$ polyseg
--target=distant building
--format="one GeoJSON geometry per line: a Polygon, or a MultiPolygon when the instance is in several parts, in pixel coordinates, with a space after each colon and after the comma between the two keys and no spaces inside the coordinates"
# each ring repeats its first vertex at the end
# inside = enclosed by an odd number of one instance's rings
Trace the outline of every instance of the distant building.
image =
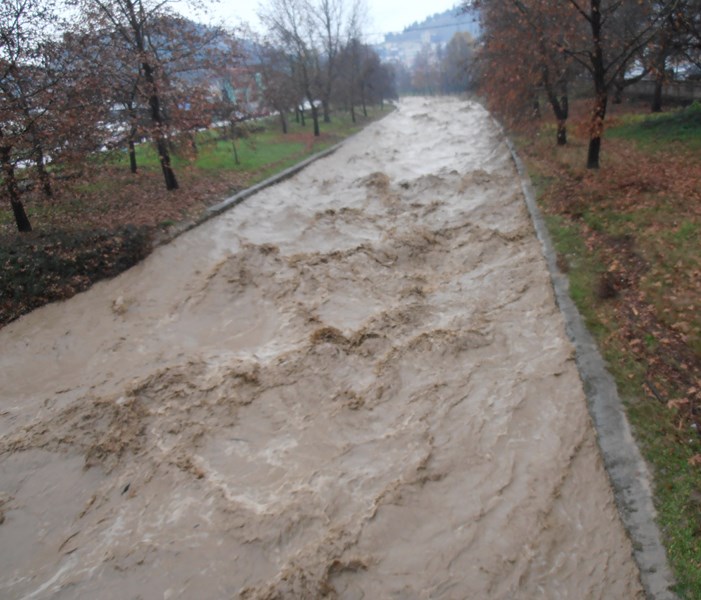
{"type": "Polygon", "coordinates": [[[254,68],[242,66],[237,66],[230,69],[226,77],[211,85],[213,95],[219,95],[242,113],[248,115],[258,115],[264,113],[266,109],[263,100],[263,84],[261,74],[254,68]]]}
{"type": "Polygon", "coordinates": [[[474,39],[481,35],[478,12],[473,9],[466,13],[461,13],[458,7],[432,15],[420,23],[415,23],[405,28],[403,32],[386,34],[384,42],[375,45],[375,49],[383,61],[402,63],[408,67],[412,65],[415,58],[420,51],[428,45],[434,55],[439,47],[445,46],[456,32],[468,32],[474,39]]]}

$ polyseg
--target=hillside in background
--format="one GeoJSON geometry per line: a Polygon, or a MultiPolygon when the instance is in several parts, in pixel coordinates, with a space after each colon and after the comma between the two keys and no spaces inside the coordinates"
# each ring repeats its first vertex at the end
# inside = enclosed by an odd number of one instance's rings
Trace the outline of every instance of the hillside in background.
{"type": "Polygon", "coordinates": [[[473,38],[480,37],[479,12],[473,9],[463,14],[457,6],[444,12],[433,14],[422,21],[414,23],[405,28],[403,32],[386,34],[384,42],[376,46],[376,50],[383,60],[400,62],[408,66],[412,64],[415,57],[423,47],[428,46],[433,50],[440,46],[446,46],[456,32],[468,32],[473,38]]]}
{"type": "Polygon", "coordinates": [[[448,43],[454,34],[459,31],[467,31],[474,37],[478,37],[480,33],[479,16],[477,11],[473,9],[466,13],[461,13],[458,6],[443,12],[434,14],[419,22],[415,22],[407,27],[400,33],[390,33],[385,36],[385,42],[420,42],[427,39],[432,43],[439,43],[444,44],[448,43]]]}

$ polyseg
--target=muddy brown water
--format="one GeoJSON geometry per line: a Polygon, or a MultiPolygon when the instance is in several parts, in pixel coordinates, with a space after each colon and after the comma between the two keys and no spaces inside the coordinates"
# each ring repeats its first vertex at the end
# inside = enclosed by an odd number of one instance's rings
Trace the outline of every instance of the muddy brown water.
{"type": "Polygon", "coordinates": [[[136,268],[71,300],[40,309],[0,331],[0,598],[289,599],[642,598],[638,573],[601,462],[575,363],[508,151],[487,113],[479,105],[454,99],[406,99],[396,112],[365,130],[332,155],[158,250],[136,268]]]}

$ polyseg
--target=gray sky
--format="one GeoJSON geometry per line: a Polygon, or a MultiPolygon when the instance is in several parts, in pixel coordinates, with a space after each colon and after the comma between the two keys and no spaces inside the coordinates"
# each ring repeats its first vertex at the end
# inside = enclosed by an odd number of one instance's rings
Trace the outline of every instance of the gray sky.
{"type": "MultiPolygon", "coordinates": [[[[442,12],[459,4],[459,0],[434,0],[428,3],[418,0],[366,0],[368,11],[368,23],[365,29],[367,34],[382,34],[389,32],[397,32],[416,21],[421,21],[429,15],[442,12]]],[[[255,0],[222,0],[210,5],[205,17],[198,20],[212,21],[223,20],[226,26],[237,26],[244,20],[256,29],[258,22],[256,14],[260,5],[266,3],[255,0]]],[[[377,41],[377,36],[373,35],[371,41],[377,41]]]]}

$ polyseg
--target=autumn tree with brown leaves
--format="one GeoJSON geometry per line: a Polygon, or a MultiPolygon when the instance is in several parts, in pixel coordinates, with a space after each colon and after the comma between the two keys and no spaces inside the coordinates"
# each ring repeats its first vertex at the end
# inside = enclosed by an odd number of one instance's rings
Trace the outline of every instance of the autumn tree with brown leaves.
{"type": "Polygon", "coordinates": [[[46,195],[51,195],[50,183],[44,166],[45,156],[39,133],[40,121],[43,117],[55,79],[51,71],[53,53],[51,39],[44,33],[55,18],[52,3],[44,0],[4,0],[0,6],[0,163],[4,191],[10,202],[19,232],[31,232],[31,225],[22,203],[16,173],[16,165],[27,153],[33,158],[46,195]]]}
{"type": "Polygon", "coordinates": [[[360,79],[361,81],[362,59],[362,43],[357,37],[353,36],[344,46],[339,54],[339,69],[340,75],[338,83],[335,89],[335,102],[350,114],[353,123],[357,123],[356,110],[356,106],[360,105],[361,88],[360,79]]]}
{"type": "Polygon", "coordinates": [[[589,143],[587,161],[587,168],[599,168],[601,144],[610,89],[625,70],[631,57],[650,44],[659,32],[665,20],[678,5],[676,0],[658,2],[641,0],[625,2],[618,0],[567,0],[568,8],[577,16],[582,29],[570,37],[567,46],[556,40],[556,45],[573,58],[589,72],[593,86],[594,100],[589,130],[589,143]]]}
{"type": "Polygon", "coordinates": [[[118,53],[121,60],[129,61],[134,71],[139,73],[147,90],[149,113],[154,138],[167,190],[174,190],[178,188],[178,183],[172,167],[167,140],[167,131],[163,106],[162,92],[164,76],[154,40],[159,21],[168,16],[168,2],[153,0],[77,0],[76,3],[82,14],[85,29],[103,32],[112,32],[116,34],[110,41],[118,42],[121,47],[118,53]]]}
{"type": "Polygon", "coordinates": [[[569,63],[576,65],[589,74],[594,96],[589,129],[588,168],[599,168],[601,142],[609,98],[609,92],[630,66],[632,58],[652,42],[667,17],[680,5],[680,1],[619,0],[481,0],[480,5],[487,16],[496,13],[496,18],[484,22],[486,35],[502,45],[503,51],[494,64],[497,70],[490,69],[488,76],[499,73],[499,69],[514,69],[513,62],[527,63],[530,67],[521,71],[521,77],[535,88],[542,83],[543,73],[538,67],[538,57],[560,55],[569,63]],[[504,13],[509,28],[523,33],[514,39],[504,38],[494,26],[505,27],[499,18],[504,13]],[[526,35],[527,28],[520,23],[529,24],[533,29],[530,39],[526,35]]]}
{"type": "Polygon", "coordinates": [[[681,48],[681,53],[684,59],[701,68],[701,0],[683,0],[682,6],[677,8],[675,16],[678,27],[682,37],[681,48]]]}
{"type": "Polygon", "coordinates": [[[382,62],[378,53],[369,45],[365,44],[363,47],[360,77],[361,106],[365,117],[367,117],[367,104],[378,104],[383,105],[384,100],[395,99],[398,97],[395,85],[394,71],[388,64],[382,62]]]}
{"type": "Polygon", "coordinates": [[[171,132],[178,131],[190,138],[190,147],[195,148],[193,135],[188,132],[208,124],[207,113],[213,111],[214,99],[208,88],[211,80],[227,61],[236,61],[235,42],[219,28],[200,25],[175,13],[172,0],[72,0],[81,10],[82,18],[75,28],[86,40],[90,39],[94,63],[95,84],[105,89],[112,107],[122,107],[112,116],[118,128],[127,130],[131,171],[136,172],[134,145],[138,132],[154,140],[167,190],[176,190],[178,183],[171,163],[170,150],[171,132]]]}
{"type": "Polygon", "coordinates": [[[574,72],[572,58],[550,41],[574,26],[570,12],[551,0],[524,0],[500,2],[486,0],[480,3],[483,27],[485,32],[480,59],[480,66],[483,74],[481,86],[488,98],[490,108],[507,119],[520,119],[532,114],[537,104],[538,93],[542,90],[547,98],[557,122],[557,144],[564,145],[567,141],[566,127],[569,110],[568,83],[574,72]]]}
{"type": "Polygon", "coordinates": [[[440,61],[429,44],[424,44],[416,54],[411,65],[411,84],[414,91],[421,94],[432,95],[440,92],[440,61]]]}
{"type": "MultiPolygon", "coordinates": [[[[173,131],[186,140],[186,144],[194,151],[194,130],[208,125],[220,99],[215,82],[225,76],[225,71],[240,61],[240,54],[236,40],[219,28],[204,26],[177,15],[161,15],[152,21],[148,40],[152,63],[156,65],[160,115],[160,130],[168,138],[169,146],[173,145],[173,131]]],[[[109,112],[108,121],[113,133],[110,137],[113,145],[127,145],[131,172],[137,173],[135,145],[137,139],[153,137],[153,86],[146,77],[142,61],[134,60],[133,49],[125,43],[119,31],[109,27],[104,29],[81,30],[73,35],[82,41],[82,53],[91,64],[86,67],[92,74],[96,89],[100,89],[109,112]]]]}

